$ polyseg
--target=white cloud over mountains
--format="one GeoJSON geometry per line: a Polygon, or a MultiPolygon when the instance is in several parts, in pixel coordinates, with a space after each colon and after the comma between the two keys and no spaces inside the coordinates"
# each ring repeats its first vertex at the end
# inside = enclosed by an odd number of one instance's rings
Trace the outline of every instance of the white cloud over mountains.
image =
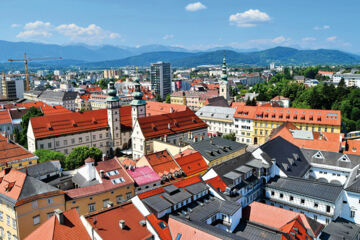
{"type": "Polygon", "coordinates": [[[247,11],[243,12],[239,12],[235,14],[230,15],[229,19],[230,23],[239,27],[253,27],[260,23],[265,22],[267,22],[271,20],[270,16],[268,14],[257,9],[250,9],[247,11]]]}
{"type": "Polygon", "coordinates": [[[110,39],[116,39],[121,37],[118,33],[112,32],[104,29],[99,26],[92,24],[84,27],[73,24],[63,24],[56,26],[53,25],[49,22],[38,21],[30,22],[25,24],[22,32],[18,33],[16,37],[18,38],[32,40],[40,40],[40,41],[44,38],[49,38],[53,36],[58,34],[65,37],[69,38],[70,41],[76,42],[80,42],[90,44],[97,44],[101,43],[105,40],[110,39]]]}

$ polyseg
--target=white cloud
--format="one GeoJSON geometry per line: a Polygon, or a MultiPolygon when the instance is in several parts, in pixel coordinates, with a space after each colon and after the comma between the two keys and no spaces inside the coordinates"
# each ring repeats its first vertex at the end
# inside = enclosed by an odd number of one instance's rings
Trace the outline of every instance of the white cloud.
{"type": "Polygon", "coordinates": [[[331,42],[336,40],[338,38],[335,36],[330,36],[332,37],[328,37],[326,40],[326,41],[331,42]]]}
{"type": "Polygon", "coordinates": [[[163,40],[167,40],[175,38],[174,37],[174,35],[172,34],[167,34],[163,36],[163,40]]]}
{"type": "Polygon", "coordinates": [[[19,24],[11,24],[12,29],[13,28],[16,28],[22,26],[19,24]]]}
{"type": "Polygon", "coordinates": [[[230,15],[229,19],[230,23],[235,25],[239,27],[253,27],[257,25],[258,23],[270,21],[271,19],[268,14],[257,9],[250,9],[250,10],[243,12],[230,15]]]}
{"type": "Polygon", "coordinates": [[[197,11],[201,10],[206,9],[206,6],[204,5],[200,2],[194,2],[196,3],[191,3],[186,6],[185,9],[188,11],[197,11]]]}
{"type": "Polygon", "coordinates": [[[325,30],[330,29],[330,26],[328,25],[325,25],[321,26],[316,26],[315,25],[314,30],[325,30]]]}
{"type": "Polygon", "coordinates": [[[303,40],[302,41],[306,42],[309,41],[314,41],[317,39],[313,37],[305,37],[301,39],[303,40]]]}
{"type": "Polygon", "coordinates": [[[278,44],[283,43],[290,40],[290,38],[286,39],[284,36],[280,36],[278,37],[277,37],[273,39],[272,40],[273,43],[278,44]]]}
{"type": "Polygon", "coordinates": [[[68,37],[71,41],[76,42],[81,42],[89,44],[96,44],[100,43],[105,40],[108,40],[121,38],[121,36],[117,33],[105,30],[99,26],[91,24],[86,27],[79,26],[75,24],[64,24],[57,26],[52,25],[50,22],[35,21],[24,24],[24,31],[17,34],[17,38],[29,39],[36,40],[42,40],[42,38],[48,38],[56,35],[59,37],[64,36],[68,37]]]}

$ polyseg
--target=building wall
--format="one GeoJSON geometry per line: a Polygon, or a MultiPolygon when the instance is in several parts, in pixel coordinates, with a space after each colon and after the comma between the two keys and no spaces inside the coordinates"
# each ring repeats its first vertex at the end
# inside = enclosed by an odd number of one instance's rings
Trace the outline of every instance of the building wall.
{"type": "Polygon", "coordinates": [[[228,120],[212,118],[207,118],[199,116],[201,120],[203,120],[207,125],[208,123],[208,132],[211,133],[215,134],[218,132],[224,134],[229,134],[235,132],[234,129],[234,125],[233,120],[228,120]]]}
{"type": "Polygon", "coordinates": [[[351,173],[343,171],[337,170],[333,170],[325,168],[317,167],[312,167],[309,171],[309,176],[310,176],[315,179],[326,179],[327,183],[331,183],[332,181],[336,181],[340,182],[343,187],[347,181],[350,174],[351,173]]]}
{"type": "Polygon", "coordinates": [[[348,220],[357,224],[360,224],[360,193],[351,192],[345,191],[344,196],[344,203],[342,208],[341,217],[342,217],[348,220]]]}
{"type": "Polygon", "coordinates": [[[56,196],[45,198],[38,199],[32,202],[27,203],[23,205],[16,207],[16,212],[17,220],[19,228],[19,239],[23,239],[25,237],[33,231],[43,223],[50,217],[51,217],[55,209],[60,209],[61,211],[65,211],[65,198],[63,194],[56,196]],[[40,217],[40,223],[35,225],[34,226],[33,217],[38,216],[40,217]],[[37,208],[36,205],[34,202],[37,202],[37,208]]]}
{"type": "Polygon", "coordinates": [[[125,185],[119,188],[101,193],[74,199],[70,199],[66,201],[66,211],[75,208],[78,212],[81,216],[82,215],[90,213],[89,208],[89,204],[95,204],[95,211],[101,210],[107,208],[107,202],[112,202],[114,206],[128,200],[133,197],[135,192],[134,185],[133,184],[129,185],[125,185]]]}
{"type": "Polygon", "coordinates": [[[31,158],[28,158],[17,160],[6,162],[7,166],[6,167],[5,163],[0,165],[0,170],[1,172],[4,168],[9,167],[17,169],[19,169],[33,165],[36,165],[38,161],[38,157],[36,156],[35,156],[31,158]]]}

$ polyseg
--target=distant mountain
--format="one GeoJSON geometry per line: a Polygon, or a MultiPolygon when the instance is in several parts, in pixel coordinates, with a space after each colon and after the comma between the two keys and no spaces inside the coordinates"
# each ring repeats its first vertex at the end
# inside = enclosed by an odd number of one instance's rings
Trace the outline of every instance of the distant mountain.
{"type": "Polygon", "coordinates": [[[180,52],[153,52],[130,57],[122,59],[102,62],[98,62],[86,64],[90,67],[119,67],[129,65],[134,65],[147,66],[151,63],[159,61],[166,61],[177,67],[191,67],[200,65],[215,64],[220,64],[225,52],[228,63],[232,65],[248,65],[265,66],[272,62],[285,65],[307,65],[330,64],[351,64],[360,63],[360,56],[355,55],[336,50],[318,49],[320,50],[298,50],[293,48],[283,47],[277,47],[270,49],[247,53],[242,53],[226,50],[221,50],[210,52],[200,52],[196,53],[180,52]]]}

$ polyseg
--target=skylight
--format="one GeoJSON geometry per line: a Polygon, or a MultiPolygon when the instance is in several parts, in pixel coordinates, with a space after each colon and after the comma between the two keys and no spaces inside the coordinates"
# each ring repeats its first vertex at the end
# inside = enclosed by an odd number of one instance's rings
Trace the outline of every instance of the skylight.
{"type": "Polygon", "coordinates": [[[122,177],[119,178],[113,179],[112,178],[111,182],[116,185],[117,184],[119,184],[125,182],[124,178],[122,177]]]}
{"type": "Polygon", "coordinates": [[[119,174],[118,170],[114,170],[110,171],[106,172],[106,173],[109,177],[112,176],[119,174]]]}

